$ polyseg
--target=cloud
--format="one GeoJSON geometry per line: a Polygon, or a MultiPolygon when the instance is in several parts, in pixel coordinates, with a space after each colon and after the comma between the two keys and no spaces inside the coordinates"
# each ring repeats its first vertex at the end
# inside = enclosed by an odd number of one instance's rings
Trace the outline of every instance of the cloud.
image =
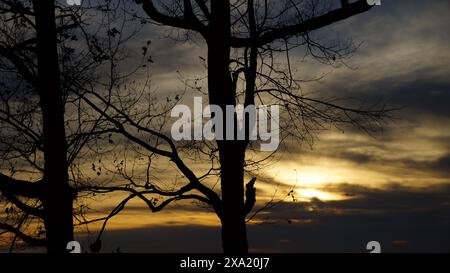
{"type": "Polygon", "coordinates": [[[353,152],[342,152],[341,154],[340,152],[340,157],[358,164],[366,164],[372,162],[374,159],[374,157],[368,154],[353,152]]]}
{"type": "Polygon", "coordinates": [[[450,178],[450,153],[434,159],[424,160],[417,160],[412,158],[398,159],[388,159],[384,157],[366,153],[360,152],[351,152],[345,151],[339,154],[339,158],[361,165],[366,164],[366,165],[375,164],[386,164],[392,167],[397,167],[398,170],[411,170],[418,171],[427,172],[429,176],[436,175],[442,177],[450,178]]]}
{"type": "Polygon", "coordinates": [[[450,154],[446,154],[448,155],[442,157],[435,161],[431,163],[431,167],[436,170],[450,176],[450,154]]]}

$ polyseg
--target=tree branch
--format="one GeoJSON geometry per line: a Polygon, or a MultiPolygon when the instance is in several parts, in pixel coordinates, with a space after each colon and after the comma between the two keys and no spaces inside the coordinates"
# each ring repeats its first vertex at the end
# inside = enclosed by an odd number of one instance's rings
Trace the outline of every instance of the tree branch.
{"type": "Polygon", "coordinates": [[[44,215],[43,210],[33,207],[30,206],[26,204],[20,200],[14,195],[10,194],[6,191],[2,191],[3,195],[13,204],[18,208],[28,214],[36,216],[42,218],[44,218],[44,215]]]}
{"type": "Polygon", "coordinates": [[[21,180],[17,180],[5,175],[0,173],[0,190],[4,193],[10,194],[17,195],[30,198],[40,198],[42,194],[42,181],[36,182],[30,182],[21,180]]]}
{"type": "Polygon", "coordinates": [[[256,177],[253,177],[246,185],[246,199],[244,205],[244,215],[247,215],[252,209],[256,201],[256,189],[254,186],[256,179],[256,177]]]}
{"type": "Polygon", "coordinates": [[[15,52],[9,48],[2,46],[0,46],[0,55],[9,60],[16,68],[22,77],[29,83],[35,86],[37,85],[37,79],[35,75],[29,70],[27,65],[23,62],[15,52]]]}
{"type": "Polygon", "coordinates": [[[259,47],[273,42],[279,39],[285,39],[297,35],[315,30],[348,18],[358,14],[364,13],[372,8],[367,2],[366,0],[359,0],[350,4],[349,4],[328,12],[328,13],[312,18],[306,20],[297,24],[275,28],[261,35],[255,39],[232,37],[231,42],[232,46],[236,48],[247,47],[254,45],[259,47]]]}
{"type": "Polygon", "coordinates": [[[189,0],[184,0],[184,17],[180,17],[170,16],[164,14],[157,9],[154,5],[152,0],[134,0],[138,4],[142,4],[144,10],[150,18],[156,22],[167,26],[171,26],[177,28],[196,31],[202,34],[202,35],[206,35],[207,28],[195,17],[192,8],[192,6],[189,0]]]}
{"type": "Polygon", "coordinates": [[[37,245],[45,245],[46,241],[45,239],[35,238],[25,234],[19,230],[19,229],[12,226],[4,223],[0,223],[0,229],[4,230],[8,232],[12,233],[19,238],[25,242],[30,244],[37,245]]]}
{"type": "Polygon", "coordinates": [[[195,1],[200,8],[207,19],[210,19],[211,15],[209,10],[204,0],[195,0],[195,1]]]}

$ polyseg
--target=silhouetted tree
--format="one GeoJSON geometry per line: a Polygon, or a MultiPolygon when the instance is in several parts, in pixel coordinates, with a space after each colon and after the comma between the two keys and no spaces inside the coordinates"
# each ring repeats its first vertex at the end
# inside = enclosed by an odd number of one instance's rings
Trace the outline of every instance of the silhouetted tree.
{"type": "MultiPolygon", "coordinates": [[[[83,158],[91,158],[89,145],[97,140],[98,136],[108,133],[88,110],[82,108],[81,100],[72,90],[76,88],[95,84],[105,70],[104,61],[115,57],[115,42],[110,37],[117,35],[117,29],[113,30],[110,25],[110,10],[108,5],[103,3],[80,7],[71,7],[57,4],[53,1],[18,1],[0,0],[0,7],[0,104],[0,200],[5,210],[5,215],[0,224],[0,230],[14,235],[10,249],[12,251],[17,238],[27,243],[46,246],[48,252],[65,252],[67,243],[73,239],[73,215],[77,221],[76,225],[82,224],[83,204],[77,204],[73,209],[73,200],[79,195],[77,185],[82,175],[79,165],[83,163],[83,158]]],[[[117,42],[123,42],[128,36],[117,42]]]]}
{"type": "MultiPolygon", "coordinates": [[[[48,252],[64,252],[68,241],[73,241],[72,206],[73,192],[69,185],[67,155],[67,144],[65,134],[63,93],[60,81],[60,76],[57,41],[57,33],[55,19],[55,6],[54,1],[40,1],[34,0],[31,7],[19,1],[1,1],[4,18],[10,13],[10,19],[33,27],[35,31],[35,37],[29,37],[20,44],[16,44],[17,48],[0,46],[0,54],[15,66],[20,77],[36,87],[36,91],[39,97],[39,105],[42,117],[42,138],[34,133],[33,128],[21,128],[22,132],[38,138],[41,143],[36,143],[43,152],[43,177],[38,182],[23,181],[1,174],[0,179],[0,189],[5,197],[25,213],[41,217],[44,223],[46,236],[45,242],[48,252]],[[38,199],[41,203],[41,207],[31,207],[19,200],[16,196],[38,199]],[[23,48],[35,53],[34,59],[24,60],[21,55],[23,48]],[[36,70],[32,71],[26,61],[34,62],[36,70]]],[[[1,228],[13,233],[25,241],[40,242],[24,234],[18,229],[1,223],[1,228]]],[[[25,125],[18,121],[17,126],[25,125]]],[[[14,120],[14,116],[5,117],[14,120]]],[[[3,22],[5,28],[9,23],[3,22]]]]}
{"type": "Polygon", "coordinates": [[[74,193],[69,184],[67,153],[67,144],[65,133],[63,94],[60,81],[60,77],[55,16],[55,8],[54,1],[45,1],[33,0],[33,7],[35,17],[37,45],[36,50],[38,69],[37,91],[40,98],[40,106],[42,113],[43,146],[44,162],[44,174],[42,182],[43,189],[41,198],[44,212],[44,224],[46,232],[46,245],[48,252],[65,252],[67,243],[73,239],[72,201],[74,197],[74,193]]]}
{"type": "MultiPolygon", "coordinates": [[[[245,84],[243,99],[245,105],[252,105],[261,93],[266,93],[283,105],[293,107],[288,111],[298,120],[306,118],[320,121],[345,122],[358,123],[359,127],[368,125],[349,116],[355,114],[368,119],[380,119],[384,110],[369,111],[346,108],[324,101],[314,101],[295,93],[298,88],[286,83],[295,79],[287,73],[284,77],[276,78],[270,72],[277,71],[274,66],[265,66],[264,58],[280,49],[288,53],[290,48],[297,46],[306,46],[312,54],[321,54],[316,57],[329,61],[342,57],[341,48],[325,46],[314,42],[309,34],[313,31],[358,14],[368,11],[371,7],[365,0],[361,0],[332,9],[332,5],[323,4],[318,1],[227,1],[163,1],[137,0],[151,20],[160,24],[198,33],[205,41],[207,45],[208,95],[210,104],[218,105],[223,109],[228,105],[236,105],[238,99],[237,82],[239,74],[243,72],[245,84]],[[342,112],[336,116],[326,109],[314,108],[314,104],[342,112]],[[233,58],[232,49],[241,52],[241,59],[233,58]],[[265,81],[268,88],[261,87],[265,81]]],[[[224,251],[228,253],[246,253],[248,248],[245,221],[246,215],[255,202],[253,180],[248,185],[246,194],[244,190],[244,176],[245,154],[249,141],[217,141],[220,165],[221,202],[216,204],[222,224],[222,239],[224,251]]]]}
{"type": "MultiPolygon", "coordinates": [[[[342,0],[342,5],[328,1],[296,1],[240,0],[230,1],[182,0],[166,1],[136,0],[150,18],[140,18],[164,26],[188,32],[187,39],[202,37],[207,47],[207,58],[206,63],[209,104],[219,105],[224,112],[227,105],[235,106],[239,101],[246,106],[259,104],[277,104],[282,106],[285,113],[281,127],[283,133],[301,141],[310,141],[316,130],[326,128],[327,124],[351,124],[367,132],[378,129],[388,115],[383,105],[345,105],[338,99],[313,97],[303,94],[300,85],[303,81],[298,79],[292,71],[289,52],[296,48],[302,48],[304,53],[323,63],[332,65],[342,63],[355,48],[351,43],[328,44],[314,39],[311,33],[334,23],[365,12],[372,7],[364,0],[348,3],[342,0]],[[284,66],[279,66],[280,56],[285,56],[284,66]]],[[[203,202],[212,207],[221,221],[223,250],[227,253],[244,253],[248,251],[246,224],[246,216],[255,204],[255,177],[244,186],[244,169],[259,163],[246,158],[246,151],[251,148],[249,140],[237,141],[225,140],[214,143],[205,142],[195,143],[175,143],[161,128],[155,129],[151,124],[152,116],[145,117],[145,113],[130,113],[122,103],[115,104],[92,91],[87,90],[82,96],[87,103],[102,114],[104,118],[115,126],[115,133],[123,136],[132,143],[152,156],[169,159],[181,174],[186,183],[174,190],[162,188],[148,179],[140,179],[128,174],[119,166],[120,171],[128,182],[117,186],[91,187],[93,191],[104,193],[118,191],[130,192],[130,196],[118,205],[105,220],[119,213],[131,198],[137,197],[143,200],[152,211],[157,211],[173,201],[184,199],[193,199],[203,202]],[[193,159],[196,155],[207,157],[211,162],[211,168],[206,173],[197,175],[184,159],[193,159]],[[220,195],[203,181],[210,176],[220,176],[220,195]],[[154,194],[167,197],[162,200],[146,197],[154,194]],[[98,105],[110,105],[106,112],[101,110],[98,105]]]]}

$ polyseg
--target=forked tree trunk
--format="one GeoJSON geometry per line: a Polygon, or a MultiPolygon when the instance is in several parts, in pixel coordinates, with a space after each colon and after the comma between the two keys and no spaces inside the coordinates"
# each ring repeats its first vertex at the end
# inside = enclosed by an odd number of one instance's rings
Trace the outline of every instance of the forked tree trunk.
{"type": "Polygon", "coordinates": [[[65,135],[64,112],[63,95],[60,84],[60,78],[57,48],[57,39],[55,21],[55,11],[54,0],[33,0],[33,6],[35,14],[37,38],[38,84],[42,117],[44,141],[44,174],[45,192],[42,199],[44,207],[44,223],[46,232],[47,252],[65,252],[66,244],[73,239],[72,201],[73,197],[68,178],[67,147],[65,135]]]}

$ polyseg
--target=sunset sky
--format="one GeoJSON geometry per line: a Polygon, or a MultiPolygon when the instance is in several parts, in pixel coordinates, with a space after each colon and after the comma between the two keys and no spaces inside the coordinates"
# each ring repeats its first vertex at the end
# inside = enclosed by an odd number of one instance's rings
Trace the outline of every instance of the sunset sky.
{"type": "MultiPolygon", "coordinates": [[[[252,251],[298,252],[309,251],[364,251],[367,241],[378,240],[385,251],[450,251],[450,125],[450,56],[449,45],[450,9],[449,1],[382,1],[382,5],[366,13],[329,27],[316,34],[324,39],[344,36],[363,43],[348,62],[350,67],[333,68],[297,58],[296,67],[303,77],[328,74],[321,82],[307,85],[308,90],[345,97],[357,97],[369,100],[383,100],[393,107],[402,107],[394,115],[394,120],[386,125],[382,134],[371,136],[352,128],[345,128],[344,132],[334,129],[320,133],[313,146],[288,143],[280,149],[275,162],[259,172],[256,186],[258,190],[258,208],[271,199],[283,201],[278,206],[260,213],[248,226],[249,242],[252,251]],[[285,194],[294,188],[295,202],[285,194]]],[[[153,214],[136,201],[109,224],[105,239],[105,247],[111,249],[119,248],[124,251],[146,251],[159,252],[220,251],[220,228],[216,216],[208,210],[188,202],[174,204],[160,213],[153,214]]],[[[152,45],[150,49],[154,63],[151,68],[152,84],[160,92],[184,89],[179,77],[193,78],[206,74],[198,57],[206,54],[203,42],[185,43],[164,39],[165,32],[159,35],[154,34],[159,28],[149,29],[152,45]]],[[[105,208],[109,202],[104,200],[105,208]]]]}
{"type": "MultiPolygon", "coordinates": [[[[358,97],[368,102],[385,101],[389,107],[398,109],[379,134],[369,135],[352,127],[332,128],[318,133],[314,143],[284,143],[271,162],[256,173],[257,201],[255,211],[271,200],[279,204],[257,214],[248,224],[250,252],[366,252],[366,243],[375,240],[381,243],[384,252],[450,252],[450,31],[450,2],[445,0],[418,0],[402,1],[382,0],[382,5],[365,13],[328,27],[314,34],[322,39],[350,38],[361,45],[347,62],[348,66],[333,67],[319,64],[312,59],[302,60],[300,52],[291,52],[292,65],[303,78],[326,75],[321,81],[304,84],[303,89],[325,96],[358,97]]],[[[146,252],[221,252],[219,220],[210,209],[188,201],[173,203],[161,212],[153,213],[141,202],[134,200],[117,216],[110,221],[104,234],[103,251],[146,252]]],[[[168,29],[148,25],[139,36],[143,39],[129,46],[136,49],[146,40],[153,41],[149,49],[153,62],[150,67],[151,87],[161,94],[183,91],[185,87],[180,78],[189,79],[205,76],[206,72],[199,57],[206,58],[206,49],[203,41],[183,42],[166,38],[168,29]]],[[[126,195],[106,195],[87,202],[95,208],[88,216],[103,216],[126,195]]],[[[94,240],[98,224],[89,225],[90,234],[86,233],[86,227],[78,227],[78,239],[85,244],[94,240]]],[[[167,162],[157,162],[159,175],[166,174],[168,178],[176,175],[176,170],[167,162]]],[[[188,162],[194,170],[202,170],[208,162],[188,162]]],[[[193,98],[186,97],[187,104],[193,98]]]]}

